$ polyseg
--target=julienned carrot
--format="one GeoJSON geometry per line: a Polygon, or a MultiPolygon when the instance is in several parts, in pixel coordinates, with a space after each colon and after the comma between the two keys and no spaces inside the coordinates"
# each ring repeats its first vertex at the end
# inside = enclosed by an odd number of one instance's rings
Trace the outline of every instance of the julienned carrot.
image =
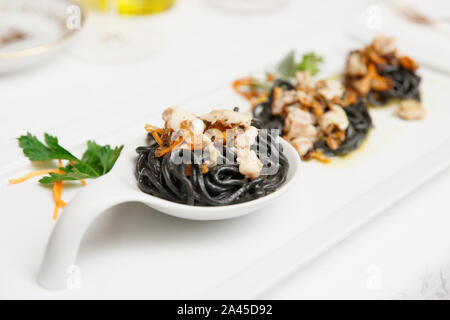
{"type": "Polygon", "coordinates": [[[146,124],[145,127],[144,127],[147,132],[156,132],[162,134],[164,133],[164,130],[161,128],[148,124],[146,124]]]}
{"type": "Polygon", "coordinates": [[[161,134],[161,136],[164,132],[164,130],[158,127],[148,124],[146,124],[144,128],[145,128],[146,131],[151,133],[155,140],[159,145],[160,146],[162,146],[162,141],[159,135],[157,134],[161,134]]]}
{"type": "Polygon", "coordinates": [[[63,208],[68,204],[61,199],[62,189],[62,182],[60,181],[56,182],[55,182],[52,189],[53,196],[55,203],[59,205],[62,209],[63,208]]]}
{"type": "MultiPolygon", "coordinates": [[[[60,208],[64,208],[67,204],[61,199],[62,191],[62,181],[57,181],[59,182],[55,182],[52,189],[54,201],[55,201],[55,206],[53,216],[53,220],[56,220],[58,217],[58,213],[60,208]]],[[[59,166],[61,168],[63,167],[62,162],[61,160],[58,160],[59,166]]]]}
{"type": "Polygon", "coordinates": [[[247,78],[242,78],[237,80],[233,82],[232,86],[235,92],[236,92],[247,99],[247,100],[251,101],[255,98],[257,98],[258,94],[255,90],[251,90],[245,91],[247,90],[241,90],[241,87],[245,87],[248,88],[252,85],[253,81],[254,80],[250,77],[245,77],[247,78]]]}
{"type": "Polygon", "coordinates": [[[183,141],[183,137],[181,136],[180,138],[171,145],[168,147],[160,150],[156,150],[158,151],[154,153],[158,157],[160,157],[170,152],[178,145],[183,141]]]}
{"type": "MultiPolygon", "coordinates": [[[[61,199],[63,185],[63,181],[59,181],[54,183],[52,190],[52,193],[55,204],[53,215],[53,219],[56,220],[58,216],[59,209],[64,207],[68,204],[61,199]]],[[[15,179],[10,179],[9,182],[11,184],[17,184],[25,181],[36,176],[45,175],[50,173],[54,173],[63,175],[66,173],[60,169],[50,169],[48,170],[40,170],[29,173],[21,178],[15,179]]],[[[84,179],[81,179],[80,182],[82,186],[86,186],[86,183],[84,179]]],[[[63,167],[61,160],[58,160],[59,168],[63,167]]],[[[76,163],[73,161],[69,164],[73,165],[76,163]]]]}
{"type": "Polygon", "coordinates": [[[60,181],[56,182],[55,181],[53,188],[53,197],[55,202],[55,206],[53,216],[53,220],[56,220],[58,217],[58,213],[60,208],[64,208],[67,204],[61,199],[62,189],[62,182],[60,181]]]}
{"type": "Polygon", "coordinates": [[[53,213],[53,220],[57,220],[58,216],[59,206],[56,202],[55,205],[53,213]]]}
{"type": "Polygon", "coordinates": [[[162,146],[162,141],[157,132],[153,131],[151,133],[155,140],[159,145],[160,146],[162,146]]]}
{"type": "Polygon", "coordinates": [[[23,182],[29,179],[37,176],[44,175],[51,173],[57,173],[61,174],[62,171],[58,169],[52,169],[48,170],[40,170],[32,172],[20,178],[16,179],[10,179],[9,182],[11,184],[15,184],[23,182]]]}

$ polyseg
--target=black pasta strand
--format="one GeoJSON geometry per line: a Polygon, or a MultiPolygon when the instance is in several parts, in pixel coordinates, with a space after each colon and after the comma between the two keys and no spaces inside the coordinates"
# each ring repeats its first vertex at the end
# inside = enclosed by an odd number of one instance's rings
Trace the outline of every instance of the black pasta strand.
{"type": "Polygon", "coordinates": [[[400,65],[393,66],[387,65],[377,65],[377,69],[380,75],[391,80],[394,84],[391,89],[384,91],[380,91],[372,90],[368,93],[367,98],[370,104],[374,106],[381,106],[386,104],[390,99],[413,99],[420,102],[421,98],[420,93],[420,88],[421,78],[413,71],[404,68],[400,65]]]}
{"type": "Polygon", "coordinates": [[[177,149],[160,157],[155,157],[155,152],[160,146],[149,136],[149,146],[139,147],[135,150],[138,154],[136,165],[136,177],[139,188],[144,192],[167,200],[190,205],[205,206],[222,206],[250,201],[264,196],[276,190],[286,181],[289,164],[275,138],[269,134],[266,138],[258,136],[256,143],[252,147],[257,153],[264,166],[276,166],[277,172],[272,175],[262,175],[254,179],[245,178],[239,171],[239,166],[236,162],[236,155],[224,146],[223,155],[229,155],[228,163],[224,157],[220,158],[221,162],[211,168],[205,175],[200,164],[204,159],[187,149],[177,149]],[[181,157],[185,152],[192,164],[188,167],[185,163],[177,164],[171,154],[181,157]],[[277,155],[279,159],[279,164],[262,155],[267,149],[268,155],[277,155]]]}

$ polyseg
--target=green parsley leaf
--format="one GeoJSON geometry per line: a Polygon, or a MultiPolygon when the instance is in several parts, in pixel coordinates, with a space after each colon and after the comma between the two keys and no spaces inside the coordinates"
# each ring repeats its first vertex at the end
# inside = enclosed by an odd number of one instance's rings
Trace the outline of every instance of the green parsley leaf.
{"type": "Polygon", "coordinates": [[[112,148],[109,145],[101,146],[93,141],[87,141],[87,148],[80,161],[77,161],[73,164],[69,164],[65,167],[61,169],[65,174],[64,175],[52,174],[49,176],[42,178],[39,182],[43,184],[50,184],[58,181],[71,180],[94,179],[106,174],[112,169],[121,153],[123,146],[112,148]]]}
{"type": "Polygon", "coordinates": [[[78,179],[71,177],[68,176],[55,173],[50,173],[49,176],[44,177],[39,180],[39,183],[44,184],[54,184],[55,182],[62,181],[73,181],[78,179]]]}
{"type": "Polygon", "coordinates": [[[41,142],[34,136],[29,133],[25,136],[18,137],[19,145],[23,151],[24,155],[32,161],[37,161],[60,160],[68,160],[73,161],[78,159],[65,149],[58,144],[58,139],[47,134],[45,134],[45,140],[46,146],[41,142]]]}
{"type": "Polygon", "coordinates": [[[58,140],[57,138],[45,133],[45,142],[50,149],[52,150],[53,156],[54,158],[64,160],[78,160],[77,158],[64,148],[59,145],[58,140]]]}
{"type": "Polygon", "coordinates": [[[277,78],[281,78],[285,79],[292,78],[295,76],[296,67],[295,58],[295,51],[292,50],[284,57],[278,65],[275,71],[277,78]]]}
{"type": "Polygon", "coordinates": [[[322,57],[315,54],[316,53],[310,52],[312,53],[304,54],[301,62],[296,65],[296,70],[301,71],[309,71],[313,76],[319,72],[319,68],[318,66],[319,64],[324,62],[323,58],[322,57]]]}
{"type": "Polygon", "coordinates": [[[275,77],[278,79],[289,80],[294,78],[296,71],[309,71],[313,76],[318,73],[319,69],[319,64],[323,62],[323,58],[320,56],[312,52],[310,53],[304,54],[301,61],[297,63],[295,59],[295,51],[290,51],[281,61],[277,66],[274,71],[275,77]]]}
{"type": "Polygon", "coordinates": [[[111,170],[113,166],[120,154],[123,147],[117,147],[113,149],[108,145],[104,146],[100,146],[93,141],[87,141],[88,150],[83,154],[82,161],[90,165],[98,174],[102,175],[107,173],[111,170]]]}

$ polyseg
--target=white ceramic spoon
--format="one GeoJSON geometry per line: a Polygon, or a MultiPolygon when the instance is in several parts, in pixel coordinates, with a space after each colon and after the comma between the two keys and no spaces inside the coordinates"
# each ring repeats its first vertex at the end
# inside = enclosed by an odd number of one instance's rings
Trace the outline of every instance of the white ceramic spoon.
{"type": "Polygon", "coordinates": [[[289,169],[286,183],[275,192],[267,196],[251,201],[234,205],[214,207],[198,207],[175,203],[146,194],[139,190],[134,174],[137,155],[134,149],[140,145],[145,145],[144,139],[127,144],[113,170],[107,175],[89,183],[70,203],[64,210],[55,227],[48,242],[38,278],[38,282],[44,287],[50,289],[67,289],[67,281],[70,275],[71,268],[75,263],[81,241],[90,224],[101,214],[111,207],[128,202],[141,202],[152,208],[164,213],[184,219],[197,220],[216,220],[233,218],[253,212],[271,203],[285,193],[299,174],[300,159],[297,152],[289,143],[282,139],[280,141],[289,162],[289,169]]]}

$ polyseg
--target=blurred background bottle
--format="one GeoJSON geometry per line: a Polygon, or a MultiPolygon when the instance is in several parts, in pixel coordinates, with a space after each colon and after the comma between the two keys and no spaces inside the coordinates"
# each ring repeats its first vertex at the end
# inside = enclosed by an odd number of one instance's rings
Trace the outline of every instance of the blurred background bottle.
{"type": "Polygon", "coordinates": [[[152,14],[161,12],[166,10],[172,7],[176,0],[78,0],[82,5],[88,8],[101,11],[107,11],[110,6],[110,1],[117,1],[118,12],[121,14],[137,15],[152,14]]]}

